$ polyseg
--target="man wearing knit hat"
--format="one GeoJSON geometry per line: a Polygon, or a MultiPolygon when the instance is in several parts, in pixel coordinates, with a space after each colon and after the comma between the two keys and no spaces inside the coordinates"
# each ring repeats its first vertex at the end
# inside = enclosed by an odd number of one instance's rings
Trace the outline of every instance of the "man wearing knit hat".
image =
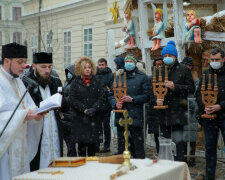
{"type": "MultiPolygon", "coordinates": [[[[31,171],[38,170],[38,169],[47,168],[52,159],[58,158],[58,157],[62,156],[62,142],[63,144],[62,137],[62,125],[58,110],[53,110],[48,113],[44,120],[41,139],[39,143],[39,148],[38,152],[33,160],[30,164],[31,171]]],[[[54,94],[58,92],[58,87],[63,87],[60,79],[56,77],[51,75],[52,68],[53,64],[52,53],[41,52],[33,53],[33,65],[32,63],[33,70],[26,76],[38,83],[38,91],[35,93],[31,91],[31,96],[37,106],[39,106],[40,102],[54,94]]],[[[29,84],[23,83],[27,86],[29,84]]]]}
{"type": "MultiPolygon", "coordinates": [[[[133,124],[129,127],[130,135],[129,142],[131,146],[129,148],[131,154],[134,158],[138,158],[140,159],[145,158],[144,144],[143,127],[143,104],[149,101],[150,84],[147,76],[136,67],[137,60],[134,55],[130,54],[125,57],[125,69],[126,75],[127,91],[127,95],[122,97],[120,102],[116,102],[113,93],[113,89],[112,87],[109,96],[110,101],[112,108],[117,109],[127,109],[130,117],[133,119],[133,124]]],[[[122,113],[116,113],[115,118],[115,125],[117,126],[118,144],[118,154],[122,154],[124,150],[124,127],[119,126],[119,119],[124,117],[122,113]]],[[[124,81],[124,72],[121,75],[121,80],[124,81]]],[[[119,79],[117,76],[117,85],[119,79]]]]}
{"type": "MultiPolygon", "coordinates": [[[[179,64],[177,58],[178,54],[175,45],[175,41],[169,41],[162,51],[161,56],[163,57],[163,61],[168,68],[168,81],[165,81],[165,85],[168,89],[168,93],[166,94],[165,99],[157,99],[155,103],[160,106],[161,105],[168,105],[168,109],[162,110],[158,113],[159,117],[160,129],[161,136],[168,138],[172,138],[176,145],[177,153],[174,160],[180,161],[184,161],[184,154],[183,131],[183,126],[187,124],[187,97],[189,93],[194,93],[195,89],[193,79],[190,70],[182,64],[179,64]]],[[[166,74],[163,70],[162,74],[166,74]]],[[[156,99],[156,97],[152,97],[152,99],[156,99]]],[[[162,71],[164,68],[162,66],[162,71]]]]}

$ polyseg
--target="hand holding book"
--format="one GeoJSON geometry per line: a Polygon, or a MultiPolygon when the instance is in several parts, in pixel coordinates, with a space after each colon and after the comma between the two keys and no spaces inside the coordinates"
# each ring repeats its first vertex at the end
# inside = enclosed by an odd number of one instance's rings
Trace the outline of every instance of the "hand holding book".
{"type": "Polygon", "coordinates": [[[37,114],[40,114],[50,111],[54,109],[59,108],[61,107],[62,99],[62,95],[58,93],[55,94],[49,97],[41,102],[40,101],[40,105],[39,108],[35,110],[36,115],[37,114]]]}

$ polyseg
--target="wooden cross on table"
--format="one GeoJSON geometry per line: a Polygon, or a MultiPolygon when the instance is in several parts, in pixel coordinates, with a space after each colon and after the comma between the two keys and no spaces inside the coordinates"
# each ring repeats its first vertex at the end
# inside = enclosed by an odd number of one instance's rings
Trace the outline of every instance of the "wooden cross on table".
{"type": "Polygon", "coordinates": [[[60,171],[53,171],[45,172],[39,171],[38,174],[48,174],[55,175],[64,174],[64,172],[60,171]]]}

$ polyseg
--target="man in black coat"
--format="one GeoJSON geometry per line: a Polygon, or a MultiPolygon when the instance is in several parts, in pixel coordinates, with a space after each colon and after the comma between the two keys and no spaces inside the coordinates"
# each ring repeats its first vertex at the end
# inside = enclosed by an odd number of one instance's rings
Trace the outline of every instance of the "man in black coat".
{"type": "MultiPolygon", "coordinates": [[[[190,70],[186,67],[178,62],[177,57],[177,52],[174,41],[169,41],[167,45],[163,49],[161,54],[163,57],[163,62],[167,65],[168,69],[168,81],[165,81],[165,85],[168,89],[168,93],[166,94],[165,99],[157,99],[156,101],[156,96],[152,96],[151,100],[154,100],[155,105],[161,106],[162,105],[168,105],[168,109],[162,110],[158,110],[159,119],[160,127],[160,135],[166,138],[171,138],[175,141],[176,145],[177,153],[174,160],[180,161],[184,161],[184,154],[183,131],[183,126],[187,124],[187,97],[189,93],[194,93],[195,89],[193,79],[190,70]],[[172,138],[171,136],[172,133],[172,138]]],[[[166,69],[162,66],[162,72],[163,78],[165,73],[163,70],[166,69]]]]}
{"type": "Polygon", "coordinates": [[[201,80],[198,88],[196,93],[196,97],[197,103],[199,107],[200,113],[199,117],[201,117],[201,115],[205,113],[209,115],[214,114],[216,114],[216,118],[212,119],[201,119],[203,127],[204,127],[205,141],[205,146],[206,152],[205,150],[206,162],[206,175],[205,180],[213,180],[215,179],[215,175],[217,160],[217,147],[219,131],[220,128],[223,138],[225,144],[225,91],[224,93],[225,87],[225,63],[224,65],[225,57],[224,52],[221,48],[216,48],[211,51],[210,56],[210,60],[211,60],[209,69],[205,71],[205,86],[206,88],[209,80],[209,75],[210,73],[212,77],[211,82],[212,82],[212,86],[213,88],[215,83],[214,80],[214,74],[217,74],[218,95],[216,104],[211,106],[205,107],[205,106],[202,101],[201,94],[202,78],[201,80]]]}
{"type": "MultiPolygon", "coordinates": [[[[149,101],[150,93],[149,94],[150,86],[149,81],[147,76],[136,67],[137,60],[134,55],[127,55],[125,58],[125,67],[127,86],[127,95],[122,97],[121,102],[116,102],[113,92],[113,86],[110,91],[109,99],[113,109],[124,109],[128,110],[129,116],[133,119],[133,123],[129,127],[130,136],[129,139],[130,145],[129,150],[131,151],[131,155],[135,158],[141,159],[145,158],[144,144],[143,125],[144,121],[143,114],[143,104],[149,101]]],[[[119,119],[124,118],[122,113],[116,113],[115,118],[115,125],[117,126],[118,146],[118,154],[122,154],[124,150],[124,127],[119,126],[119,119]]],[[[124,72],[121,76],[122,84],[124,80],[124,72]]],[[[117,76],[117,85],[119,79],[117,76]]]]}
{"type": "MultiPolygon", "coordinates": [[[[39,143],[39,148],[38,152],[33,160],[30,164],[31,171],[32,171],[48,167],[48,166],[52,159],[62,156],[63,148],[63,144],[61,130],[61,126],[59,113],[58,109],[53,111],[49,111],[48,115],[46,115],[43,122],[43,126],[41,139],[39,143]]],[[[39,52],[41,53],[33,53],[33,70],[26,76],[38,83],[38,90],[32,89],[30,90],[30,94],[36,105],[39,106],[40,102],[54,94],[58,92],[58,87],[63,87],[60,79],[50,75],[52,68],[52,53],[39,52]]],[[[25,86],[29,85],[24,81],[25,86]]]]}
{"type": "MultiPolygon", "coordinates": [[[[113,81],[113,75],[111,70],[108,66],[107,68],[107,63],[106,59],[102,58],[98,60],[97,73],[95,77],[101,84],[104,90],[106,99],[104,100],[106,100],[103,105],[101,109],[101,118],[103,122],[103,125],[104,139],[105,137],[103,149],[100,150],[100,152],[110,152],[111,131],[110,126],[111,105],[108,100],[108,97],[109,91],[113,81]]],[[[99,148],[98,146],[97,149],[99,148]]]]}

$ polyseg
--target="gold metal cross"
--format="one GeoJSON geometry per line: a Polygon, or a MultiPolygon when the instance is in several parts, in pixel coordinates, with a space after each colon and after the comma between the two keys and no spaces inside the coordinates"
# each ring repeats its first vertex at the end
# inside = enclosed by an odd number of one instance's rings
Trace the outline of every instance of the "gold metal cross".
{"type": "Polygon", "coordinates": [[[133,122],[132,118],[130,116],[128,119],[128,112],[126,109],[123,113],[124,117],[124,119],[121,118],[119,121],[120,126],[126,125],[125,126],[124,136],[125,138],[125,151],[128,151],[128,123],[130,126],[133,122]]]}

